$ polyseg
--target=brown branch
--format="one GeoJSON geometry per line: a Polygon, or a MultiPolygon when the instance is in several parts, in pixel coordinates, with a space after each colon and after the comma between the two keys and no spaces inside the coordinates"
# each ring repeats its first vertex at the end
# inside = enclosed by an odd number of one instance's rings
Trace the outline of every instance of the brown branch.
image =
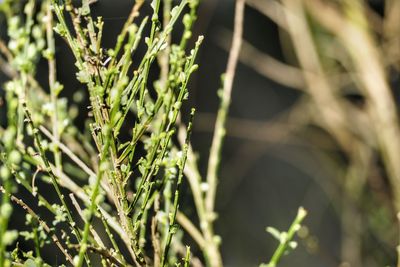
{"type": "MultiPolygon", "coordinates": [[[[121,263],[118,259],[114,257],[110,251],[104,248],[96,247],[91,245],[87,245],[87,250],[93,253],[95,253],[106,259],[110,262],[117,266],[124,267],[129,267],[132,266],[125,263],[121,263]]],[[[76,245],[70,245],[74,248],[78,250],[79,250],[80,246],[79,244],[74,244],[76,245]]]]}

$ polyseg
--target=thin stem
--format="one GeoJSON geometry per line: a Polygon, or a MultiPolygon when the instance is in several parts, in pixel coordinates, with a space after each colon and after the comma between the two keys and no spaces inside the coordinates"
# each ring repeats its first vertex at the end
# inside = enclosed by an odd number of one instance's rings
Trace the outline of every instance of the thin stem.
{"type": "Polygon", "coordinates": [[[239,57],[242,40],[244,13],[245,0],[236,0],[235,17],[233,38],[226,71],[224,79],[220,106],[215,125],[215,130],[212,142],[208,164],[207,181],[209,188],[206,197],[206,208],[209,213],[213,213],[214,209],[216,192],[218,179],[217,180],[219,167],[221,150],[223,141],[225,134],[225,125],[231,99],[231,95],[235,73],[236,68],[239,57]]]}
{"type": "Polygon", "coordinates": [[[186,254],[184,260],[184,267],[189,267],[190,265],[190,257],[191,255],[190,250],[190,246],[186,246],[186,254]]]}
{"type": "Polygon", "coordinates": [[[179,163],[179,171],[178,178],[176,186],[174,198],[172,218],[170,219],[168,233],[166,242],[161,261],[161,267],[165,266],[167,262],[166,261],[171,241],[176,229],[174,228],[178,210],[179,204],[180,187],[181,187],[183,175],[183,171],[186,163],[190,141],[192,130],[192,126],[194,117],[195,109],[192,109],[191,113],[191,117],[188,126],[187,131],[187,135],[185,143],[183,150],[183,154],[182,158],[179,163]]]}
{"type": "MultiPolygon", "coordinates": [[[[7,230],[10,217],[11,214],[5,214],[5,212],[3,212],[3,213],[0,217],[0,266],[3,266],[5,262],[6,250],[6,245],[3,239],[7,230]]],[[[7,206],[9,205],[10,199],[9,194],[8,194],[11,190],[11,183],[8,178],[7,180],[3,182],[5,189],[1,186],[0,190],[1,189],[2,189],[4,194],[3,195],[1,199],[0,207],[3,209],[7,206]]]]}
{"type": "Polygon", "coordinates": [[[61,150],[85,172],[90,176],[96,176],[96,173],[91,169],[75,154],[65,145],[58,140],[57,140],[55,136],[50,133],[44,126],[39,126],[40,131],[42,131],[44,135],[48,137],[51,141],[55,143],[61,150]]]}
{"type": "Polygon", "coordinates": [[[217,117],[215,125],[215,130],[210,151],[207,174],[207,181],[209,189],[206,194],[205,199],[205,208],[207,213],[205,218],[207,223],[205,227],[206,228],[205,235],[207,242],[207,246],[205,250],[209,264],[214,267],[222,266],[222,260],[219,254],[218,247],[214,240],[215,240],[213,232],[212,221],[216,218],[214,210],[218,179],[218,174],[222,145],[225,134],[225,125],[231,99],[231,95],[236,67],[239,57],[242,40],[245,3],[245,0],[237,0],[235,7],[234,34],[233,32],[232,48],[229,55],[228,62],[223,84],[220,107],[218,111],[217,117]]]}
{"type": "Polygon", "coordinates": [[[39,150],[39,154],[45,166],[44,166],[46,171],[49,175],[51,179],[54,188],[65,210],[70,225],[78,241],[81,238],[79,230],[75,226],[75,224],[72,216],[67,204],[66,203],[63,195],[58,184],[58,180],[51,167],[51,165],[46,156],[43,148],[41,144],[40,138],[37,132],[38,130],[34,125],[31,115],[27,107],[25,100],[21,99],[27,121],[31,128],[33,133],[35,144],[38,150],[39,150]]]}
{"type": "Polygon", "coordinates": [[[76,266],[81,267],[83,263],[84,256],[86,252],[87,248],[87,241],[91,224],[95,210],[97,206],[97,198],[99,193],[100,185],[103,175],[108,168],[107,159],[108,152],[110,145],[111,138],[110,137],[111,133],[111,129],[107,124],[105,127],[105,132],[104,136],[105,142],[101,151],[100,162],[100,166],[99,171],[97,175],[97,178],[93,187],[91,196],[90,201],[89,213],[86,219],[83,233],[81,242],[80,243],[79,257],[76,266]]]}
{"type": "MultiPolygon", "coordinates": [[[[72,203],[79,215],[85,223],[85,220],[86,222],[85,216],[78,202],[73,193],[70,193],[69,196],[72,202],[72,203]]],[[[90,227],[90,231],[92,234],[98,246],[105,248],[105,246],[99,235],[95,229],[91,226],[90,227]]]]}
{"type": "Polygon", "coordinates": [[[188,217],[181,212],[178,211],[176,218],[177,221],[188,234],[189,232],[189,234],[198,245],[201,249],[204,249],[206,245],[206,242],[203,237],[202,234],[191,221],[188,217]]]}
{"type": "Polygon", "coordinates": [[[7,192],[4,188],[4,187],[0,186],[0,192],[9,196],[12,201],[20,206],[36,220],[39,222],[39,223],[48,234],[51,234],[51,237],[53,241],[64,255],[65,255],[66,259],[73,265],[73,261],[71,255],[69,254],[67,249],[63,247],[63,246],[57,237],[43,220],[41,220],[39,216],[22,200],[7,192]]]}
{"type": "Polygon", "coordinates": [[[47,17],[46,26],[46,33],[48,49],[48,59],[49,75],[50,97],[53,109],[52,116],[52,129],[54,138],[56,142],[54,145],[53,152],[55,160],[55,164],[56,168],[60,170],[62,169],[61,154],[59,150],[58,145],[60,138],[59,130],[58,113],[58,105],[57,94],[60,92],[56,92],[56,71],[55,48],[55,42],[53,32],[53,16],[50,3],[47,6],[46,19],[47,17]]]}
{"type": "Polygon", "coordinates": [[[288,248],[289,244],[293,238],[296,232],[300,229],[302,221],[303,221],[307,214],[306,210],[304,208],[300,207],[296,216],[288,231],[285,236],[281,241],[278,247],[274,253],[270,261],[267,266],[268,267],[276,267],[284,253],[288,248]]]}
{"type": "Polygon", "coordinates": [[[120,260],[125,263],[125,261],[119,248],[112,233],[111,233],[110,229],[108,225],[108,223],[105,218],[101,212],[100,208],[99,210],[99,215],[103,224],[105,230],[107,235],[110,240],[115,251],[119,257],[120,260]]]}

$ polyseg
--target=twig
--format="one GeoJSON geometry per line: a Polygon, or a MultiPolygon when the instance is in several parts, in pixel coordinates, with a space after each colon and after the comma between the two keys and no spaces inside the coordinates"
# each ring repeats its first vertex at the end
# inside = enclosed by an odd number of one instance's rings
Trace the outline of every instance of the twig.
{"type": "MultiPolygon", "coordinates": [[[[131,265],[125,263],[121,263],[120,260],[113,256],[111,252],[110,254],[110,251],[102,247],[96,247],[91,245],[87,245],[87,250],[98,254],[102,257],[106,259],[117,266],[124,267],[130,267],[131,265]]],[[[80,246],[81,245],[72,245],[75,249],[79,250],[80,246]]]]}
{"type": "Polygon", "coordinates": [[[183,148],[183,154],[182,158],[178,164],[179,172],[175,191],[173,207],[173,211],[172,215],[170,219],[168,231],[167,238],[165,246],[161,260],[161,267],[163,267],[166,265],[169,248],[173,235],[175,232],[175,223],[178,211],[179,203],[180,190],[183,178],[184,172],[184,168],[186,163],[192,130],[192,125],[194,117],[195,109],[192,109],[191,113],[191,117],[188,126],[187,131],[187,135],[184,147],[183,148]]]}
{"type": "Polygon", "coordinates": [[[183,213],[178,211],[177,216],[177,221],[189,234],[198,245],[201,249],[204,249],[206,245],[206,242],[201,233],[196,227],[190,220],[190,219],[186,217],[183,213]]]}
{"type": "Polygon", "coordinates": [[[300,1],[285,0],[283,3],[285,7],[285,14],[288,26],[288,31],[291,37],[297,57],[301,66],[304,71],[304,77],[307,84],[307,91],[312,97],[320,112],[321,120],[324,124],[324,126],[337,140],[344,151],[348,151],[352,148],[351,137],[348,131],[348,125],[347,118],[343,111],[344,109],[342,104],[334,93],[334,90],[327,77],[321,63],[310,31],[308,25],[303,5],[300,1]]]}
{"type": "Polygon", "coordinates": [[[208,164],[207,181],[210,190],[207,192],[205,205],[207,211],[210,214],[214,213],[214,205],[217,186],[218,168],[220,160],[220,155],[223,141],[225,134],[225,125],[231,99],[231,95],[235,73],[236,68],[239,57],[242,41],[243,25],[245,0],[237,0],[235,8],[235,17],[233,38],[232,43],[232,47],[230,51],[226,72],[224,79],[220,106],[215,124],[215,130],[212,142],[208,164]]]}
{"type": "Polygon", "coordinates": [[[100,153],[99,171],[92,189],[90,200],[89,212],[85,222],[84,230],[82,234],[82,239],[80,243],[79,257],[76,266],[80,267],[83,263],[83,260],[85,256],[87,247],[87,241],[89,237],[89,232],[96,208],[98,204],[97,198],[100,193],[100,186],[102,179],[103,175],[107,170],[108,165],[107,157],[109,151],[111,140],[110,136],[111,134],[111,127],[108,125],[105,126],[106,132],[105,130],[104,136],[105,142],[102,148],[101,155],[100,153]]]}
{"type": "Polygon", "coordinates": [[[11,52],[8,48],[6,44],[5,44],[3,40],[0,40],[0,51],[6,58],[8,62],[12,62],[13,60],[13,56],[11,52]]]}
{"type": "Polygon", "coordinates": [[[39,126],[39,128],[51,141],[56,143],[63,152],[73,161],[85,172],[90,176],[95,177],[96,173],[92,170],[76,155],[66,146],[58,140],[43,126],[39,126]]]}
{"type": "Polygon", "coordinates": [[[280,27],[287,30],[288,26],[287,22],[284,18],[284,7],[277,1],[273,1],[269,0],[265,1],[251,0],[246,0],[246,4],[251,7],[255,9],[264,15],[269,18],[274,22],[280,27]]]}
{"type": "Polygon", "coordinates": [[[3,187],[4,186],[0,186],[0,191],[4,194],[5,194],[9,195],[10,199],[14,202],[20,206],[34,218],[38,221],[45,231],[49,234],[50,234],[53,241],[65,256],[68,261],[72,264],[74,264],[73,261],[72,256],[69,254],[67,249],[63,247],[61,243],[58,238],[48,226],[45,221],[41,220],[39,216],[22,200],[9,193],[7,193],[3,187]]]}
{"type": "Polygon", "coordinates": [[[234,34],[233,32],[232,48],[229,55],[227,67],[223,83],[221,101],[215,125],[215,130],[210,151],[207,174],[207,182],[209,189],[206,194],[205,199],[205,208],[207,212],[206,238],[208,243],[206,249],[209,259],[210,265],[215,267],[222,266],[222,260],[218,251],[218,245],[215,243],[212,228],[212,221],[216,218],[214,209],[218,178],[218,172],[222,145],[225,134],[225,125],[231,99],[231,95],[236,67],[239,57],[242,40],[245,0],[237,0],[235,7],[234,34]]]}
{"type": "Polygon", "coordinates": [[[60,138],[58,116],[58,101],[57,96],[59,92],[56,92],[57,88],[56,79],[57,72],[56,74],[55,46],[55,43],[53,31],[53,16],[50,3],[47,5],[46,20],[46,33],[48,50],[47,61],[48,59],[49,77],[50,97],[52,105],[53,110],[51,118],[52,118],[52,131],[56,142],[54,145],[53,151],[55,162],[56,167],[61,170],[62,168],[61,155],[59,150],[58,145],[60,138]]]}
{"type": "Polygon", "coordinates": [[[208,212],[213,212],[214,206],[217,183],[218,168],[222,144],[225,133],[225,124],[230,102],[231,95],[234,77],[241,46],[242,40],[244,9],[244,0],[239,0],[236,2],[234,31],[232,45],[229,57],[226,72],[224,79],[221,103],[218,113],[215,125],[215,130],[210,151],[210,155],[208,163],[207,181],[210,189],[207,194],[206,199],[206,207],[208,212]]]}
{"type": "MultiPolygon", "coordinates": [[[[52,167],[57,176],[59,177],[60,181],[60,186],[66,188],[72,192],[87,205],[89,204],[90,200],[89,196],[87,195],[86,194],[82,188],[78,186],[75,182],[64,173],[62,172],[58,172],[54,166],[52,164],[52,167]]],[[[115,219],[115,218],[108,213],[105,209],[99,206],[98,207],[98,208],[101,214],[105,219],[110,226],[112,228],[117,232],[126,245],[128,249],[130,248],[129,243],[128,237],[126,233],[121,226],[115,219]]]]}
{"type": "Polygon", "coordinates": [[[274,253],[267,267],[276,267],[284,253],[286,252],[288,247],[296,232],[300,229],[302,221],[303,221],[307,214],[307,212],[304,208],[300,207],[296,216],[288,231],[280,241],[280,243],[278,247],[274,253]]]}
{"type": "MultiPolygon", "coordinates": [[[[70,193],[69,196],[72,202],[72,203],[77,211],[79,215],[82,219],[84,222],[85,220],[84,215],[80,206],[75,197],[73,193],[70,193]]],[[[90,227],[90,231],[92,234],[95,240],[100,247],[105,248],[105,246],[101,239],[99,235],[96,231],[91,225],[90,227]]]]}

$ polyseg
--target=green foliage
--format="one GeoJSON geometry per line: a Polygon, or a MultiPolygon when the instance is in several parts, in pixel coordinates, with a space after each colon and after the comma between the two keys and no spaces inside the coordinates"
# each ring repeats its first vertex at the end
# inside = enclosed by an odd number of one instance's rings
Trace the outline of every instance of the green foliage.
{"type": "MultiPolygon", "coordinates": [[[[6,17],[8,33],[8,44],[2,43],[2,51],[7,57],[7,65],[10,69],[10,81],[5,85],[7,106],[7,128],[1,130],[1,160],[2,193],[0,231],[0,265],[9,266],[12,262],[26,266],[43,266],[40,253],[44,244],[53,242],[65,254],[67,262],[76,266],[91,265],[94,259],[100,258],[103,265],[125,266],[134,263],[138,265],[160,265],[172,264],[178,253],[179,238],[176,245],[171,239],[181,231],[176,224],[176,216],[179,205],[179,196],[190,138],[191,122],[187,131],[187,141],[181,148],[172,142],[175,135],[177,122],[182,104],[188,97],[188,84],[191,76],[197,69],[195,59],[203,37],[198,38],[194,48],[186,53],[187,40],[191,37],[191,28],[195,19],[197,1],[184,1],[169,10],[162,27],[158,15],[161,1],[152,1],[153,14],[150,21],[146,16],[138,21],[139,10],[145,1],[137,1],[118,38],[114,48],[108,49],[102,47],[103,21],[101,17],[92,18],[90,1],[82,1],[82,7],[73,6],[71,2],[45,1],[41,3],[32,0],[24,4],[5,0],[1,5],[1,10],[6,17]],[[64,87],[57,79],[55,64],[55,39],[53,31],[65,40],[75,56],[76,78],[87,90],[90,102],[90,108],[87,120],[89,135],[76,128],[70,115],[79,104],[67,105],[67,100],[59,96],[64,87]],[[22,230],[19,235],[36,246],[34,251],[23,252],[18,249],[13,260],[5,246],[13,244],[18,235],[16,231],[8,229],[8,221],[12,212],[11,200],[28,212],[27,224],[33,228],[32,232],[22,230]],[[39,205],[47,208],[54,216],[51,228],[24,202],[18,200],[13,194],[22,189],[18,184],[33,194],[39,205]],[[36,80],[36,67],[41,57],[48,61],[50,94],[46,92],[36,80]],[[50,204],[45,193],[40,190],[41,183],[51,183],[60,201],[50,204]],[[162,61],[162,76],[151,86],[149,78],[150,67],[162,61]],[[184,30],[177,45],[171,42],[171,34],[176,23],[184,23],[184,30]],[[145,53],[133,67],[133,59],[139,45],[144,42],[147,47],[145,53]],[[87,185],[80,189],[74,180],[86,173],[87,185]],[[121,135],[121,127],[130,127],[130,138],[121,135]],[[104,229],[93,229],[94,220],[102,220],[104,229]],[[149,254],[144,248],[151,239],[155,251],[149,254]],[[54,229],[60,227],[70,228],[60,237],[54,229]],[[72,200],[67,199],[66,191],[62,187],[72,192],[79,200],[72,196],[72,200]],[[106,231],[108,240],[101,239],[97,231],[106,231]],[[129,256],[121,254],[122,245],[129,250],[129,256]],[[143,146],[146,152],[140,154],[137,148],[143,146]],[[153,98],[149,95],[152,90],[157,95],[153,98]]],[[[187,265],[190,252],[182,252],[187,265]]]]}
{"type": "Polygon", "coordinates": [[[297,242],[293,240],[295,234],[300,230],[302,221],[303,221],[307,214],[306,210],[304,208],[300,207],[295,218],[292,223],[287,232],[281,232],[276,229],[272,227],[267,227],[266,230],[269,233],[279,242],[279,245],[272,256],[270,261],[268,264],[262,263],[259,267],[276,267],[281,259],[282,256],[288,254],[292,250],[294,250],[297,246],[297,242]]]}

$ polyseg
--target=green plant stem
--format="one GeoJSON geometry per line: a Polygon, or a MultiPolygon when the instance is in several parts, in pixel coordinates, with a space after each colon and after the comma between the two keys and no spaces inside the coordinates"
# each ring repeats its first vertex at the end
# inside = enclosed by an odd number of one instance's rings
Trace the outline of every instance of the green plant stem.
{"type": "Polygon", "coordinates": [[[197,18],[196,12],[197,14],[197,8],[199,4],[199,0],[191,0],[189,3],[190,10],[188,23],[184,25],[185,27],[180,43],[180,47],[183,51],[186,48],[187,42],[191,37],[192,35],[192,27],[197,18]]]}
{"type": "MultiPolygon", "coordinates": [[[[72,229],[73,235],[66,233],[65,239],[68,245],[77,249],[77,256],[72,259],[56,237],[52,240],[63,252],[70,263],[77,267],[91,266],[89,252],[100,255],[104,267],[111,262],[124,267],[128,262],[121,253],[121,245],[113,238],[109,225],[117,232],[127,247],[135,264],[139,266],[146,266],[151,263],[146,256],[147,247],[143,241],[148,235],[148,220],[160,225],[164,222],[154,217],[152,207],[167,202],[168,223],[150,233],[158,240],[157,263],[167,266],[174,254],[182,252],[184,247],[177,239],[177,247],[171,245],[176,229],[182,180],[189,149],[189,142],[192,126],[192,117],[188,127],[186,141],[182,148],[182,156],[175,155],[172,144],[182,103],[187,99],[189,78],[198,67],[194,62],[203,36],[196,43],[196,47],[187,54],[186,48],[196,16],[197,0],[182,0],[172,9],[172,0],[166,0],[165,6],[160,0],[152,0],[153,13],[150,32],[146,40],[147,50],[144,56],[140,55],[139,68],[132,69],[133,57],[146,25],[147,18],[142,19],[139,28],[133,21],[139,14],[139,9],[146,0],[136,0],[130,15],[117,41],[114,51],[110,50],[106,60],[101,45],[103,22],[100,17],[94,22],[90,8],[91,0],[82,0],[80,7],[75,7],[71,1],[45,0],[37,17],[34,8],[35,0],[29,0],[24,9],[25,15],[19,16],[24,21],[21,46],[14,48],[10,46],[10,58],[8,63],[15,69],[14,79],[7,88],[7,103],[16,103],[15,107],[7,110],[8,119],[16,126],[17,152],[24,154],[20,166],[4,163],[18,181],[52,212],[57,214],[56,222],[67,220],[68,226],[72,229]],[[81,135],[69,119],[75,105],[67,105],[59,98],[55,54],[55,43],[53,30],[64,38],[72,51],[77,69],[77,78],[89,91],[90,109],[88,131],[81,135]],[[40,55],[47,59],[49,92],[43,91],[39,98],[34,94],[41,89],[33,77],[40,55]],[[44,197],[43,192],[36,192],[35,177],[43,175],[45,183],[49,179],[62,205],[51,205],[44,197]],[[107,249],[92,226],[97,209],[112,245],[111,249],[107,249]],[[157,95],[154,100],[150,93],[153,79],[150,74],[155,60],[161,58],[165,61],[159,64],[163,70],[158,81],[163,85],[154,84],[157,95]],[[84,222],[83,229],[77,228],[77,222],[67,204],[61,187],[67,188],[71,193],[72,202],[84,222]],[[122,125],[133,127],[125,116],[132,111],[135,118],[132,140],[118,134],[122,125]],[[184,31],[180,41],[174,44],[171,36],[173,28],[183,14],[184,31]],[[141,175],[136,173],[134,165],[136,147],[145,145],[145,158],[137,162],[141,175]],[[88,189],[77,186],[73,179],[90,176],[88,189]],[[175,195],[161,195],[167,183],[171,186],[176,181],[175,195]],[[105,211],[109,204],[120,217],[116,220],[105,211]],[[36,170],[31,183],[25,176],[29,169],[36,170]],[[164,24],[160,23],[157,15],[164,6],[164,24]],[[52,108],[50,115],[40,110],[40,105],[52,108]],[[74,196],[79,197],[85,206],[83,213],[74,196]],[[109,198],[109,202],[102,202],[102,187],[109,198]],[[175,167],[178,166],[177,181],[167,179],[176,176],[175,167]],[[135,192],[130,192],[133,185],[139,185],[135,192]],[[51,140],[44,140],[43,133],[51,140]],[[92,137],[95,145],[89,144],[92,137]],[[72,246],[70,241],[79,243],[72,246]]],[[[34,257],[41,261],[42,230],[51,231],[37,215],[31,215],[39,221],[40,226],[34,229],[34,257]]],[[[33,210],[17,199],[11,199],[31,214],[33,210]]],[[[187,249],[185,267],[189,264],[191,250],[187,249]]],[[[11,14],[10,19],[15,16],[14,28],[20,26],[16,14],[11,14]]],[[[3,227],[3,219],[0,226],[1,237],[8,226],[3,227]]],[[[12,9],[11,0],[3,3],[12,9]]],[[[10,193],[3,196],[10,200],[10,193]]],[[[160,208],[154,207],[157,214],[160,208]]],[[[5,258],[1,256],[0,265],[5,258]]]]}
{"type": "Polygon", "coordinates": [[[225,125],[231,99],[231,95],[235,72],[239,56],[242,40],[243,28],[244,10],[245,0],[236,0],[235,17],[233,39],[228,61],[226,72],[223,79],[223,84],[220,107],[217,116],[215,124],[215,130],[212,142],[208,164],[207,181],[209,188],[206,197],[206,208],[209,213],[213,213],[218,179],[217,180],[218,174],[222,144],[225,136],[225,125]]]}
{"type": "MultiPolygon", "coordinates": [[[[34,196],[38,196],[39,201],[41,205],[45,206],[51,213],[55,215],[56,213],[55,209],[51,206],[51,205],[42,195],[37,193],[34,188],[30,185],[28,181],[27,181],[22,177],[20,175],[11,165],[7,163],[5,156],[1,153],[0,154],[0,162],[2,162],[8,169],[14,177],[16,181],[20,184],[28,191],[34,196]]],[[[0,145],[0,149],[3,149],[3,146],[0,145]]]]}
{"type": "Polygon", "coordinates": [[[49,78],[50,93],[50,97],[52,104],[53,109],[52,116],[52,129],[54,138],[56,142],[52,145],[54,146],[53,151],[55,161],[55,165],[57,169],[62,170],[61,154],[58,147],[58,143],[60,140],[58,114],[58,105],[56,88],[56,71],[55,48],[55,42],[53,32],[53,16],[50,1],[48,2],[46,15],[47,19],[46,26],[46,34],[48,50],[49,55],[48,56],[49,78]]]}
{"type": "MultiPolygon", "coordinates": [[[[8,227],[9,217],[0,215],[0,266],[4,266],[5,261],[6,249],[5,243],[3,239],[8,227]]],[[[4,207],[9,204],[10,200],[8,194],[10,191],[11,184],[8,178],[4,183],[4,193],[1,199],[0,208],[4,207]]]]}
{"type": "MultiPolygon", "coordinates": [[[[122,227],[129,237],[133,237],[133,227],[126,215],[126,212],[128,208],[127,200],[122,186],[122,176],[119,169],[119,165],[117,153],[115,146],[116,141],[111,133],[108,138],[109,139],[110,155],[110,160],[114,173],[111,175],[107,175],[111,180],[111,190],[114,196],[116,206],[121,222],[122,227]]],[[[61,24],[64,31],[64,35],[77,61],[77,66],[80,71],[86,71],[84,68],[84,64],[82,59],[80,50],[77,43],[69,31],[63,15],[63,9],[53,0],[54,9],[58,19],[61,24]]],[[[96,123],[96,127],[104,128],[107,119],[103,117],[107,111],[103,111],[103,107],[99,102],[99,98],[96,94],[96,88],[90,77],[87,84],[90,95],[91,105],[93,109],[93,113],[96,123]]],[[[95,142],[99,150],[101,149],[102,139],[92,130],[95,142]]],[[[135,255],[131,249],[134,247],[134,240],[129,238],[130,245],[128,248],[132,257],[135,262],[138,255],[135,255]]],[[[102,86],[99,83],[98,86],[102,86]]]]}
{"type": "MultiPolygon", "coordinates": [[[[160,75],[161,87],[166,88],[167,88],[168,79],[169,71],[169,57],[171,49],[171,36],[168,36],[168,37],[166,41],[168,45],[167,46],[165,50],[161,52],[158,58],[158,60],[160,67],[160,75]]],[[[170,13],[172,4],[172,0],[164,0],[163,3],[163,25],[168,25],[171,17],[170,13]]]]}
{"type": "MultiPolygon", "coordinates": [[[[20,71],[20,76],[22,88],[22,92],[18,96],[19,100],[19,104],[22,110],[22,114],[25,114],[26,120],[31,128],[33,134],[35,146],[36,146],[39,152],[39,155],[43,162],[46,171],[49,175],[51,179],[54,188],[65,210],[69,224],[73,231],[78,241],[80,241],[80,232],[76,227],[70,211],[65,201],[58,184],[57,178],[52,170],[51,165],[45,154],[45,152],[42,146],[38,130],[35,126],[30,113],[28,109],[26,99],[28,87],[28,81],[29,73],[26,67],[22,67],[20,71]]],[[[28,11],[25,26],[26,33],[30,33],[32,28],[33,22],[34,1],[29,2],[31,8],[28,11]]],[[[25,58],[28,58],[28,48],[30,42],[26,42],[23,51],[25,58]]]]}
{"type": "Polygon", "coordinates": [[[167,238],[165,246],[161,260],[161,267],[165,266],[167,262],[167,257],[169,249],[175,229],[174,230],[178,210],[179,206],[179,202],[180,188],[182,183],[183,173],[184,168],[186,163],[187,157],[190,141],[192,130],[192,126],[194,117],[195,109],[192,109],[191,113],[191,117],[188,126],[187,131],[187,135],[184,147],[183,148],[183,155],[180,163],[179,163],[179,172],[175,191],[173,207],[173,213],[170,219],[167,238]]]}
{"type": "Polygon", "coordinates": [[[106,170],[106,161],[110,145],[110,140],[111,130],[110,126],[106,125],[105,130],[104,138],[105,142],[101,151],[100,162],[100,166],[96,181],[94,185],[92,190],[92,194],[90,200],[90,204],[88,217],[86,219],[82,239],[80,243],[79,257],[76,266],[81,267],[83,263],[84,256],[86,252],[87,248],[87,241],[89,234],[90,227],[93,217],[95,211],[97,206],[97,199],[99,192],[100,187],[100,183],[104,174],[106,170]]]}
{"type": "MultiPolygon", "coordinates": [[[[185,80],[181,86],[178,97],[177,98],[176,103],[182,103],[184,95],[186,91],[189,80],[190,75],[193,71],[192,67],[194,66],[194,60],[195,60],[200,46],[203,39],[203,37],[199,37],[198,41],[196,42],[196,46],[193,52],[193,54],[188,63],[186,70],[185,76],[185,80]]],[[[142,188],[147,178],[153,172],[154,168],[150,169],[146,169],[146,171],[142,178],[141,182],[139,186],[138,191],[135,195],[135,198],[132,203],[131,210],[135,206],[141,195],[142,188]]],[[[171,111],[173,115],[165,129],[162,130],[165,132],[170,132],[171,128],[175,123],[179,113],[179,109],[174,108],[173,107],[171,111]]],[[[158,147],[159,143],[158,143],[153,151],[153,156],[149,158],[151,158],[150,162],[153,162],[153,158],[158,147]]],[[[143,133],[145,128],[150,123],[145,123],[142,127],[143,131],[140,131],[140,133],[143,133]]],[[[158,103],[161,103],[162,98],[160,96],[157,100],[158,103]]],[[[135,143],[140,139],[141,134],[135,139],[135,143]]],[[[159,108],[157,104],[155,110],[153,113],[157,112],[159,108]]],[[[166,146],[168,143],[170,138],[170,134],[166,141],[166,146]]],[[[163,156],[163,153],[160,154],[163,156]]]]}
{"type": "MultiPolygon", "coordinates": [[[[152,23],[150,35],[147,46],[151,47],[153,44],[157,28],[159,23],[158,14],[161,0],[153,0],[152,2],[153,8],[152,23]]],[[[143,80],[142,85],[140,89],[139,105],[143,108],[144,98],[144,94],[146,89],[147,83],[150,67],[151,62],[147,61],[144,68],[144,75],[145,79],[143,80]]],[[[138,114],[139,120],[141,115],[142,114],[138,114]]]]}
{"type": "Polygon", "coordinates": [[[60,5],[56,3],[56,0],[51,0],[53,5],[56,16],[62,26],[65,30],[65,37],[70,45],[75,58],[77,60],[78,66],[81,70],[82,69],[83,63],[82,59],[81,59],[79,50],[69,30],[67,25],[63,14],[63,10],[60,6],[60,5]]]}
{"type": "Polygon", "coordinates": [[[190,250],[190,246],[186,246],[186,254],[184,260],[184,267],[189,267],[190,265],[190,257],[191,255],[190,250]]]}
{"type": "Polygon", "coordinates": [[[75,227],[75,223],[72,216],[67,204],[66,203],[63,195],[59,187],[56,175],[53,172],[51,165],[46,156],[43,148],[40,142],[40,138],[37,132],[38,130],[34,125],[32,118],[28,110],[27,105],[24,99],[21,99],[27,121],[31,128],[33,133],[35,144],[39,152],[39,154],[45,166],[44,166],[46,171],[49,175],[51,179],[54,188],[65,210],[70,226],[79,242],[81,238],[79,230],[75,227]]]}
{"type": "Polygon", "coordinates": [[[205,249],[206,257],[209,262],[210,266],[217,267],[222,266],[222,260],[219,254],[218,246],[215,242],[213,227],[212,223],[216,217],[215,210],[214,210],[218,179],[218,173],[222,146],[225,135],[225,128],[226,120],[229,109],[235,72],[239,56],[242,40],[245,0],[236,0],[235,13],[234,30],[231,50],[230,50],[226,72],[223,81],[223,86],[221,94],[221,101],[215,124],[215,130],[210,151],[207,173],[207,178],[208,190],[205,197],[205,203],[206,218],[200,219],[207,222],[204,234],[207,241],[207,246],[205,249]]]}
{"type": "Polygon", "coordinates": [[[38,231],[37,227],[33,226],[32,229],[32,230],[34,237],[34,244],[36,256],[36,258],[41,258],[40,251],[40,246],[39,242],[38,231]]]}
{"type": "MultiPolygon", "coordinates": [[[[109,66],[109,70],[111,70],[114,68],[117,57],[127,33],[128,33],[128,29],[133,22],[133,21],[138,15],[140,9],[144,2],[144,0],[137,0],[134,5],[128,18],[124,24],[123,28],[121,32],[117,38],[117,42],[114,49],[112,53],[111,60],[109,66]]],[[[113,77],[114,73],[115,72],[111,71],[109,72],[108,72],[103,86],[106,91],[109,85],[109,84],[113,77]]]]}
{"type": "Polygon", "coordinates": [[[110,240],[113,247],[118,256],[118,258],[121,262],[125,263],[125,259],[122,256],[122,254],[113,235],[110,230],[108,223],[105,218],[101,212],[100,208],[98,211],[99,211],[100,217],[107,235],[109,239],[110,240]]]}
{"type": "Polygon", "coordinates": [[[4,194],[4,195],[8,195],[9,199],[10,199],[15,203],[21,207],[37,221],[39,222],[39,223],[48,234],[50,234],[53,241],[71,264],[73,264],[73,261],[71,255],[69,254],[67,249],[65,249],[61,243],[58,238],[51,230],[46,223],[42,220],[40,218],[25,202],[20,199],[19,199],[5,190],[4,187],[0,186],[0,192],[4,194]]]}
{"type": "Polygon", "coordinates": [[[300,207],[296,216],[288,231],[286,236],[284,240],[281,241],[278,247],[275,251],[270,261],[267,266],[268,267],[276,267],[280,260],[283,255],[288,248],[289,244],[293,238],[296,232],[300,229],[302,221],[303,221],[307,214],[306,210],[304,208],[300,207]]]}

